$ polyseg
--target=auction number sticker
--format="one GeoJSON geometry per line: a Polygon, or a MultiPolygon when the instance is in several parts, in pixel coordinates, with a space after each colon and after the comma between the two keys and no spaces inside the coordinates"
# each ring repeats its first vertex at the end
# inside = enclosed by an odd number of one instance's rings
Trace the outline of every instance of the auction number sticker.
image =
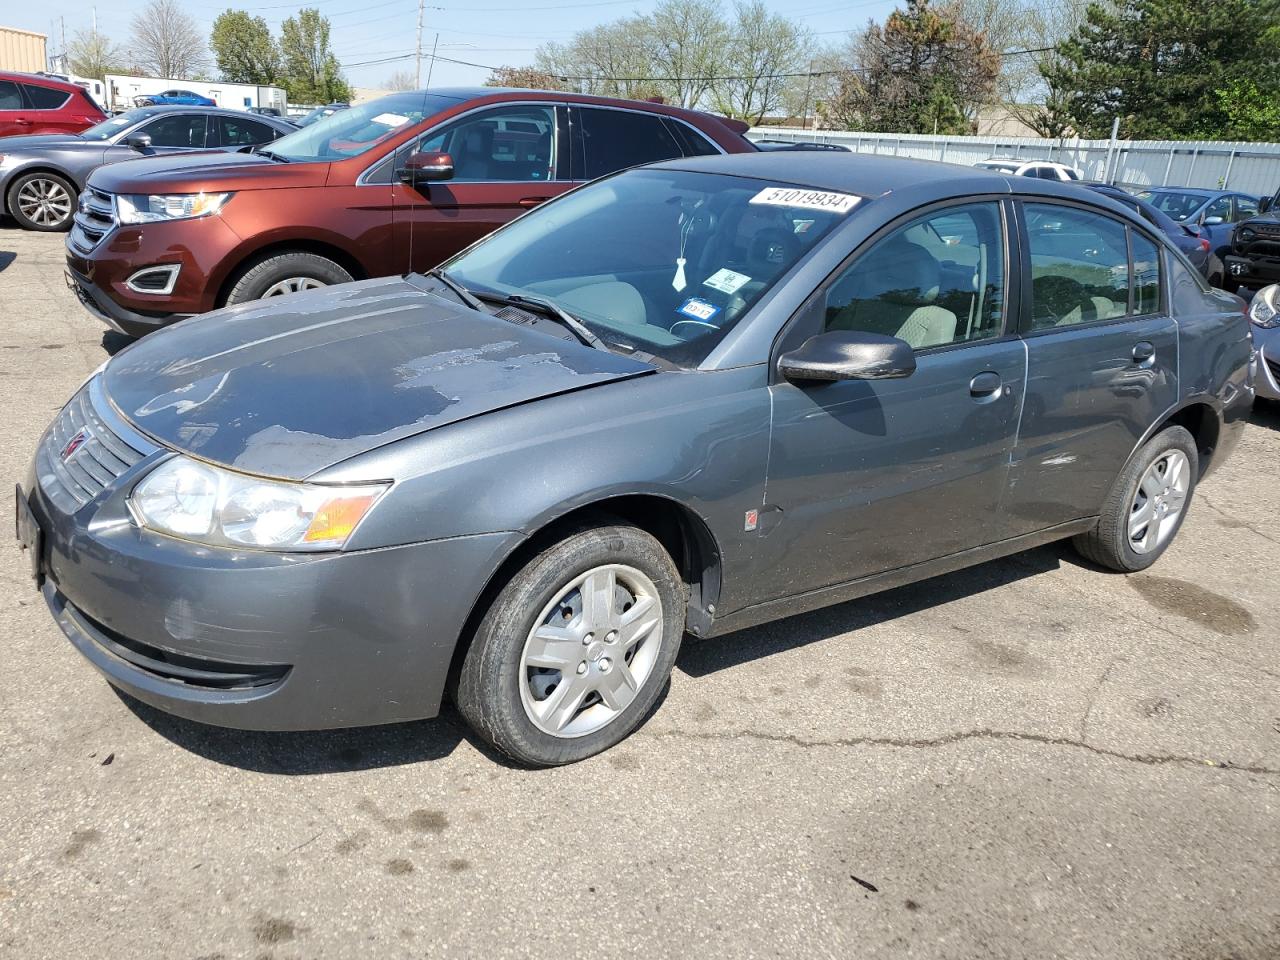
{"type": "Polygon", "coordinates": [[[390,127],[397,127],[409,122],[409,118],[402,115],[391,113],[382,113],[372,118],[371,122],[390,127]]]}
{"type": "Polygon", "coordinates": [[[678,308],[678,312],[693,319],[703,322],[710,322],[714,316],[720,312],[720,308],[704,300],[697,298],[691,298],[686,301],[678,308]]]}
{"type": "Polygon", "coordinates": [[[733,294],[750,281],[751,277],[736,272],[727,268],[722,268],[703,281],[703,285],[727,294],[733,294]]]}
{"type": "Polygon", "coordinates": [[[861,197],[840,193],[785,187],[764,188],[750,199],[750,203],[803,209],[827,211],[842,214],[846,213],[860,202],[861,197]]]}

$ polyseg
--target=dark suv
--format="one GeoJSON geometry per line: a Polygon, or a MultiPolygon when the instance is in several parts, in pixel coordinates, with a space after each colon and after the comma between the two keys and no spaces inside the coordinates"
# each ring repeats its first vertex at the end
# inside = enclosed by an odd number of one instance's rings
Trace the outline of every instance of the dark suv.
{"type": "Polygon", "coordinates": [[[116,329],[134,337],[179,318],[236,303],[364,278],[426,270],[527,210],[583,182],[627,167],[665,159],[753,151],[742,123],[660,104],[556,93],[483,89],[399,93],[342,111],[251,152],[124,162],[99,169],[90,177],[66,247],[69,283],[89,310],[116,329]]]}
{"type": "Polygon", "coordinates": [[[1230,253],[1223,258],[1226,280],[1225,287],[1234,291],[1240,285],[1255,289],[1280,281],[1280,190],[1272,197],[1264,197],[1259,204],[1261,213],[1239,224],[1233,238],[1230,253]]]}

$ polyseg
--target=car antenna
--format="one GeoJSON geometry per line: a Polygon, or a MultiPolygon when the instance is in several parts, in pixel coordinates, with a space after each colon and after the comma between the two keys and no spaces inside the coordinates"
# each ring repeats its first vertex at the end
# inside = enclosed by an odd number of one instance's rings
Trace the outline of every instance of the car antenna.
{"type": "MultiPolygon", "coordinates": [[[[422,100],[422,105],[419,123],[425,121],[426,117],[430,83],[434,65],[439,36],[438,31],[434,38],[428,65],[428,71],[425,85],[421,88],[422,100]]],[[[413,252],[417,221],[417,217],[413,215],[412,208],[417,206],[417,201],[411,198],[411,214],[409,220],[408,262],[408,272],[414,272],[413,252]]],[[[423,5],[420,0],[417,29],[417,53],[415,62],[418,78],[421,77],[421,40],[423,5]]],[[[407,185],[415,194],[417,190],[416,185],[407,185]]]]}

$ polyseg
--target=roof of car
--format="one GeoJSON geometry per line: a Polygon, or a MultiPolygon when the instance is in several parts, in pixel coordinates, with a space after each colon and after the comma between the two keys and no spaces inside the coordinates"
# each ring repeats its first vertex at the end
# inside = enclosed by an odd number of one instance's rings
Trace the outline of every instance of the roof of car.
{"type": "Polygon", "coordinates": [[[61,90],[74,91],[84,89],[78,85],[46,75],[30,73],[7,71],[0,71],[0,79],[18,82],[29,83],[56,88],[61,90]]]}

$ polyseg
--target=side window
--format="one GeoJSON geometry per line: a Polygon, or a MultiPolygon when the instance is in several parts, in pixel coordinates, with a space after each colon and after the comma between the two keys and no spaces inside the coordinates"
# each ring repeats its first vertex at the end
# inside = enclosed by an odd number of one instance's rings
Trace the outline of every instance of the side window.
{"type": "Polygon", "coordinates": [[[156,119],[147,124],[137,132],[150,135],[154,147],[202,148],[206,145],[205,118],[203,114],[190,115],[184,114],[167,114],[156,119]]]}
{"type": "Polygon", "coordinates": [[[1236,222],[1247,220],[1259,214],[1259,207],[1257,202],[1251,198],[1240,196],[1236,196],[1236,222]]]}
{"type": "Polygon", "coordinates": [[[852,263],[827,291],[825,329],[857,330],[900,337],[917,349],[992,338],[1001,335],[1005,294],[1004,241],[999,206],[993,201],[949,208],[911,222],[878,241],[852,263]]]}
{"type": "Polygon", "coordinates": [[[443,151],[451,154],[455,167],[454,181],[546,181],[554,178],[556,160],[555,137],[556,125],[554,107],[529,105],[494,109],[469,116],[440,130],[429,133],[417,146],[418,151],[443,151]]]}
{"type": "Polygon", "coordinates": [[[706,136],[680,121],[667,118],[663,121],[682,149],[684,156],[689,157],[695,156],[714,155],[722,152],[706,136]]]}
{"type": "Polygon", "coordinates": [[[0,80],[0,109],[7,110],[19,110],[23,108],[23,101],[17,84],[11,81],[0,80]]]}
{"type": "Polygon", "coordinates": [[[23,84],[24,89],[31,107],[38,110],[53,110],[61,108],[71,96],[68,92],[31,84],[23,84]]]}
{"type": "Polygon", "coordinates": [[[1158,312],[1160,308],[1160,254],[1158,246],[1135,229],[1131,233],[1134,285],[1134,304],[1133,313],[1139,316],[1158,312]]]}
{"type": "Polygon", "coordinates": [[[625,168],[657,161],[683,157],[683,150],[669,131],[660,115],[602,108],[579,108],[576,114],[585,157],[585,166],[581,179],[591,180],[625,168]]]}
{"type": "Polygon", "coordinates": [[[272,128],[259,122],[242,118],[219,116],[217,120],[222,146],[241,146],[268,143],[277,136],[272,128]]]}
{"type": "Polygon", "coordinates": [[[1031,261],[1032,287],[1032,329],[1041,329],[1122,317],[1128,312],[1129,292],[1129,263],[1125,226],[1107,216],[1069,207],[1043,204],[1025,204],[1025,213],[1031,261]]]}
{"type": "Polygon", "coordinates": [[[1231,197],[1222,197],[1210,204],[1203,215],[1206,222],[1211,218],[1215,217],[1220,218],[1224,222],[1230,222],[1231,218],[1231,197]]]}

